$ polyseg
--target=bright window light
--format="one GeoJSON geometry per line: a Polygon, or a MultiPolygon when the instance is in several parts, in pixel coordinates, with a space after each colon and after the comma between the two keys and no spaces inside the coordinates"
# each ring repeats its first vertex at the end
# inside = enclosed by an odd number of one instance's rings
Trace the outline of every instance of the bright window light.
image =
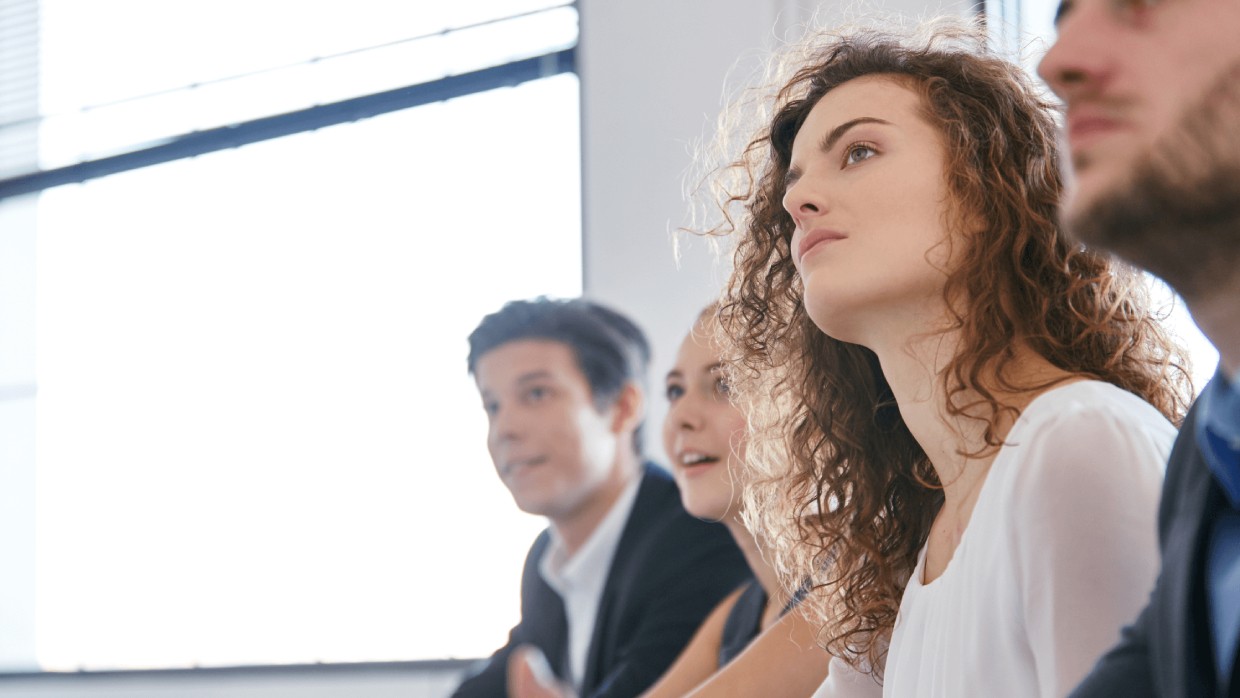
{"type": "MultiPolygon", "coordinates": [[[[485,446],[485,419],[466,367],[466,336],[483,316],[512,298],[579,295],[582,291],[579,88],[575,74],[565,75],[45,191],[37,210],[37,657],[46,670],[173,667],[478,657],[500,646],[519,615],[519,579],[525,552],[545,521],[520,513],[493,471],[485,446]]],[[[171,52],[184,37],[215,36],[212,52],[231,61],[221,75],[346,47],[309,47],[308,35],[353,30],[375,32],[347,45],[385,41],[428,29],[393,26],[432,7],[423,3],[215,2],[193,15],[206,24],[162,36],[171,52]],[[235,55],[250,43],[289,51],[244,61],[235,55]],[[247,25],[247,41],[228,39],[226,28],[247,25]]],[[[120,60],[69,48],[92,17],[171,26],[169,3],[47,1],[45,31],[71,33],[46,39],[45,55],[60,45],[90,77],[74,77],[48,57],[48,98],[58,100],[92,83],[84,102],[165,87],[174,80],[137,85],[123,61],[143,56],[147,74],[171,60],[149,47],[120,60]],[[124,86],[112,90],[91,82],[107,78],[124,86]]],[[[476,6],[467,17],[433,17],[432,29],[485,19],[476,6]]],[[[558,2],[489,3],[509,14],[558,2]]],[[[126,41],[97,26],[95,39],[123,49],[126,41]]],[[[43,133],[45,158],[65,147],[43,133]]]]}

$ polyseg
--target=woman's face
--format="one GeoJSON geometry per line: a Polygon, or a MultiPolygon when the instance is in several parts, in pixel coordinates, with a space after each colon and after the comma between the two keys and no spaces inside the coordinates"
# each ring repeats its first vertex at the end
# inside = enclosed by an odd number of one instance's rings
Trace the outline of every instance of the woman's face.
{"type": "Polygon", "coordinates": [[[706,333],[699,324],[682,342],[674,367],[667,375],[666,390],[669,407],[663,430],[665,451],[670,459],[686,510],[699,518],[721,520],[737,512],[740,499],[740,488],[734,485],[733,474],[740,466],[733,458],[743,440],[746,424],[741,412],[730,403],[717,351],[713,348],[706,333]]]}
{"type": "Polygon", "coordinates": [[[945,180],[945,151],[941,134],[921,114],[921,96],[895,79],[884,76],[869,76],[851,80],[830,91],[814,106],[794,140],[783,205],[796,224],[791,242],[792,258],[802,280],[806,310],[817,326],[833,338],[869,346],[884,333],[925,326],[927,313],[940,312],[949,251],[947,221],[949,195],[945,180]]]}

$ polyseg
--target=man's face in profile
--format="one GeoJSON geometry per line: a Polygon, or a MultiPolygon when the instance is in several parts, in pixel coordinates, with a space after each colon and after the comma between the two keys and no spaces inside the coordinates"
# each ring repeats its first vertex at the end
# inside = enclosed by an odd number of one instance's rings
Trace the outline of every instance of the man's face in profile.
{"type": "Polygon", "coordinates": [[[1067,137],[1074,178],[1063,212],[1070,228],[1086,242],[1109,248],[1162,275],[1187,296],[1221,248],[1234,248],[1232,217],[1240,217],[1240,95],[1240,4],[1232,0],[1064,0],[1057,19],[1058,39],[1039,66],[1039,74],[1065,102],[1067,137]]]}
{"type": "Polygon", "coordinates": [[[524,512],[546,516],[554,521],[566,519],[589,505],[598,494],[615,465],[621,439],[613,410],[597,410],[590,387],[570,347],[560,342],[533,339],[512,341],[487,352],[476,362],[475,377],[488,417],[488,448],[499,476],[524,512]]]}

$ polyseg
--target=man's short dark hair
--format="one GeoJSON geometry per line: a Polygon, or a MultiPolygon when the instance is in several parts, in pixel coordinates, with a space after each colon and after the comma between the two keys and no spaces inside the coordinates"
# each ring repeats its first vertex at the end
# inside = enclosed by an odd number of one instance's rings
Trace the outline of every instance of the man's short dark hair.
{"type": "MultiPolygon", "coordinates": [[[[506,343],[522,340],[548,340],[562,343],[570,348],[589,386],[596,407],[600,412],[613,405],[626,384],[632,382],[644,391],[651,352],[647,337],[633,321],[616,311],[585,299],[554,299],[541,297],[508,302],[497,312],[487,315],[469,336],[468,370],[473,375],[479,358],[506,343]]],[[[634,435],[634,446],[639,454],[642,449],[640,424],[634,435]]]]}

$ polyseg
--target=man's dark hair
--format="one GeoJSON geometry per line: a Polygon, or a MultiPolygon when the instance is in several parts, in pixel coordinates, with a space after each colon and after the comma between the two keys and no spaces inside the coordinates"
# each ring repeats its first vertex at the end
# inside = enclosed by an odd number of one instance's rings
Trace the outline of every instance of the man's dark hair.
{"type": "MultiPolygon", "coordinates": [[[[626,384],[632,382],[644,391],[651,352],[647,337],[633,321],[616,311],[585,299],[554,299],[539,297],[534,299],[510,301],[497,312],[487,315],[469,336],[468,370],[473,375],[479,358],[506,343],[522,340],[548,340],[563,343],[570,348],[590,388],[595,406],[600,412],[612,406],[626,384]]],[[[634,433],[634,448],[640,454],[642,450],[642,425],[634,433]]]]}

